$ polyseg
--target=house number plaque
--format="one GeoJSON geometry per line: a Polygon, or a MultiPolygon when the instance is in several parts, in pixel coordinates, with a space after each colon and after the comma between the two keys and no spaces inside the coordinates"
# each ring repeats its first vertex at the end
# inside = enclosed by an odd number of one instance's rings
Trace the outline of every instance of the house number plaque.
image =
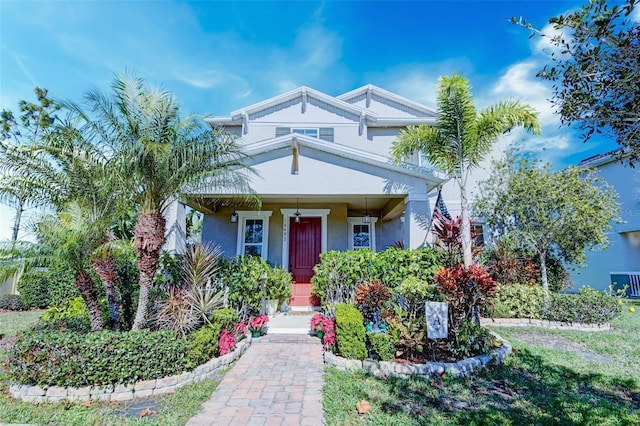
{"type": "Polygon", "coordinates": [[[448,303],[442,302],[426,302],[427,337],[430,339],[446,339],[448,336],[448,303]]]}

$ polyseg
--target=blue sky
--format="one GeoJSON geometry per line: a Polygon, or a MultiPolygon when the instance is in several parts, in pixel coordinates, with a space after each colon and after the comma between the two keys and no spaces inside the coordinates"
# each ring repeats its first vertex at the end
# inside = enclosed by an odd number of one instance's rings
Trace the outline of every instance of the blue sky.
{"type": "MultiPolygon", "coordinates": [[[[527,37],[529,32],[508,22],[511,16],[524,17],[536,27],[543,28],[549,18],[578,7],[583,1],[424,1],[400,2],[328,1],[324,2],[110,1],[30,1],[0,0],[0,108],[16,110],[19,99],[34,100],[32,91],[35,86],[47,88],[52,97],[76,100],[91,87],[107,90],[114,75],[129,70],[175,94],[185,113],[222,115],[304,84],[333,96],[370,83],[434,107],[437,77],[458,72],[469,78],[479,107],[501,99],[517,98],[532,104],[541,112],[543,135],[533,138],[517,132],[510,137],[525,149],[559,167],[573,164],[586,157],[615,148],[611,143],[593,141],[583,145],[575,131],[561,127],[547,100],[552,94],[549,86],[534,77],[545,61],[545,42],[527,37]]],[[[12,212],[0,206],[0,240],[9,236],[12,212]]]]}

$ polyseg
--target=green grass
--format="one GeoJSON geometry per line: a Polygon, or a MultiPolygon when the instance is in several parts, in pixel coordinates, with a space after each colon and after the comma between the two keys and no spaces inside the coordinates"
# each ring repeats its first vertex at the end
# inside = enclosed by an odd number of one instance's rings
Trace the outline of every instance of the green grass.
{"type": "Polygon", "coordinates": [[[497,332],[511,341],[515,349],[504,365],[494,365],[469,378],[407,379],[385,379],[327,368],[323,393],[326,425],[442,425],[446,424],[493,425],[640,425],[640,315],[640,309],[632,314],[626,305],[621,319],[614,322],[615,330],[602,332],[554,331],[535,328],[496,328],[497,332]],[[609,357],[609,362],[589,361],[575,352],[532,345],[514,337],[523,333],[534,333],[564,338],[583,345],[584,351],[609,357]],[[363,416],[356,413],[355,404],[363,399],[370,403],[371,411],[363,416]]]}
{"type": "Polygon", "coordinates": [[[202,403],[209,399],[219,382],[212,380],[208,380],[180,388],[175,394],[159,397],[154,402],[159,408],[158,413],[152,417],[135,418],[119,414],[120,404],[112,403],[94,403],[89,407],[77,403],[37,404],[39,405],[14,400],[9,396],[6,388],[0,389],[0,422],[11,423],[47,424],[71,426],[106,425],[183,425],[200,411],[202,403]]]}
{"type": "Polygon", "coordinates": [[[21,311],[0,313],[0,336],[8,337],[16,335],[20,331],[27,329],[31,325],[37,322],[39,318],[42,314],[44,310],[31,310],[29,311],[21,311]]]}
{"type": "MultiPolygon", "coordinates": [[[[88,407],[80,403],[33,404],[16,400],[9,396],[5,378],[0,370],[0,423],[23,423],[44,425],[48,424],[69,426],[102,425],[183,425],[200,411],[202,403],[209,399],[219,382],[214,380],[208,380],[181,388],[174,394],[155,398],[152,402],[158,407],[158,413],[152,417],[136,418],[124,415],[120,411],[124,404],[110,403],[94,403],[88,407]]],[[[34,324],[43,311],[27,311],[25,312],[16,312],[0,313],[0,333],[5,333],[5,336],[12,336],[34,324]]],[[[0,348],[0,365],[4,362],[5,356],[0,348]]]]}

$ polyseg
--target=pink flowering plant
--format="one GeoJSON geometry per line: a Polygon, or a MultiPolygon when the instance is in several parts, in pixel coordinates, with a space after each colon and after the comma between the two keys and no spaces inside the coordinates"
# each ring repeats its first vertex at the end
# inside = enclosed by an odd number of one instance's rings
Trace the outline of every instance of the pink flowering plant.
{"type": "Polygon", "coordinates": [[[331,349],[335,344],[335,323],[334,319],[328,318],[323,315],[319,313],[313,316],[310,321],[310,326],[312,333],[316,334],[321,336],[317,333],[322,332],[322,342],[324,346],[327,350],[331,349]]]}
{"type": "Polygon", "coordinates": [[[245,336],[247,332],[247,325],[243,322],[238,322],[233,325],[233,330],[237,341],[238,341],[245,337],[245,336]]]}
{"type": "Polygon", "coordinates": [[[249,329],[253,331],[260,330],[264,329],[268,323],[269,319],[267,315],[265,314],[261,314],[252,318],[249,323],[249,329]]]}
{"type": "Polygon", "coordinates": [[[218,349],[220,356],[225,355],[232,352],[236,345],[236,341],[234,333],[226,329],[223,329],[219,337],[218,344],[218,349]]]}

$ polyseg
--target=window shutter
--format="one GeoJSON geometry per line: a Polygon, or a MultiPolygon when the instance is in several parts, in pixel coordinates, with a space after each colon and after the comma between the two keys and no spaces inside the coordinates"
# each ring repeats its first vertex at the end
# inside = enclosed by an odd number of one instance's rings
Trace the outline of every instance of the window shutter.
{"type": "Polygon", "coordinates": [[[319,138],[326,141],[333,142],[334,142],[334,128],[320,128],[319,131],[319,138]]]}
{"type": "Polygon", "coordinates": [[[288,127],[276,127],[276,137],[278,137],[286,135],[291,133],[291,129],[288,127]]]}

